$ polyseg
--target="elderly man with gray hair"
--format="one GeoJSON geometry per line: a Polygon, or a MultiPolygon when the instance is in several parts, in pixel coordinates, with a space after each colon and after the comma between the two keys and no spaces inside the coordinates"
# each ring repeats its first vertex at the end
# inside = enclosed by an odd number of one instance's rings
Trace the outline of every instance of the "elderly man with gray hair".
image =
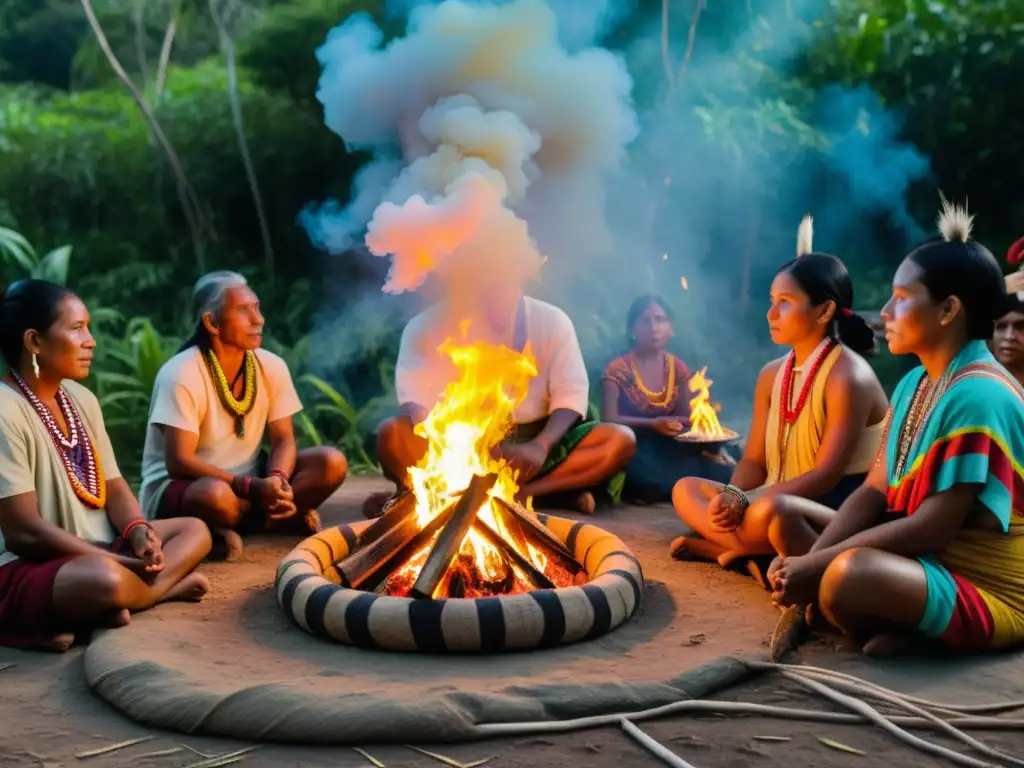
{"type": "Polygon", "coordinates": [[[224,546],[226,560],[236,560],[243,548],[240,534],[280,529],[295,533],[316,532],[321,526],[316,510],[344,481],[348,467],[344,455],[334,448],[322,447],[297,452],[291,417],[303,409],[286,364],[279,356],[260,348],[264,323],[258,298],[241,274],[220,270],[200,277],[193,290],[193,311],[197,321],[195,332],[172,359],[166,362],[157,375],[152,398],[143,455],[140,503],[147,519],[193,516],[204,520],[224,546]],[[260,452],[265,432],[269,443],[269,454],[260,452]]]}

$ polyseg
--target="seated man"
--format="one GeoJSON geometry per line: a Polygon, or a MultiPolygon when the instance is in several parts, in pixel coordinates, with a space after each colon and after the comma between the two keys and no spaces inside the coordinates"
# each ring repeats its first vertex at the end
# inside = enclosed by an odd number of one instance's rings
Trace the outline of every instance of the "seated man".
{"type": "MultiPolygon", "coordinates": [[[[453,364],[437,347],[449,337],[461,338],[464,327],[469,342],[481,340],[522,351],[529,340],[539,373],[530,383],[529,392],[513,414],[518,426],[501,447],[502,453],[520,472],[521,495],[552,503],[562,500],[550,497],[571,494],[575,508],[590,514],[596,506],[591,490],[608,483],[623,470],[635,451],[635,438],[630,428],[588,420],[589,380],[572,322],[563,311],[547,303],[522,295],[520,284],[494,273],[466,294],[474,297],[467,301],[454,299],[454,292],[413,319],[403,332],[395,374],[400,414],[383,422],[378,432],[378,456],[386,475],[401,489],[407,487],[407,468],[416,464],[426,451],[426,441],[414,433],[414,426],[424,420],[456,373],[453,364]]],[[[371,497],[363,511],[370,517],[377,515],[384,499],[371,497]]]]}
{"type": "Polygon", "coordinates": [[[0,304],[0,350],[9,373],[0,382],[0,646],[66,651],[80,632],[98,626],[114,627],[128,624],[131,614],[170,600],[201,601],[210,586],[205,576],[193,570],[211,548],[210,535],[203,522],[192,518],[147,523],[128,484],[119,471],[96,396],[78,382],[88,376],[96,344],[89,330],[89,312],[80,299],[62,286],[43,280],[23,280],[9,287],[0,304]]]}
{"type": "Polygon", "coordinates": [[[242,552],[241,532],[288,528],[293,532],[316,532],[321,525],[315,509],[343,483],[348,468],[343,454],[327,446],[297,452],[291,417],[302,409],[285,361],[260,347],[264,322],[257,297],[240,274],[221,271],[200,278],[193,291],[193,310],[198,321],[194,334],[160,370],[155,381],[143,457],[141,503],[147,518],[199,517],[224,541],[226,559],[235,560],[242,552]],[[265,431],[269,442],[269,456],[260,452],[265,431]]]}
{"type": "MultiPolygon", "coordinates": [[[[992,350],[995,357],[1018,381],[1024,384],[1024,271],[1017,271],[1005,277],[1006,296],[1001,315],[996,321],[992,344],[992,350]]],[[[1019,264],[1024,258],[1024,238],[1020,238],[1010,249],[1006,258],[1011,265],[1019,264]]]]}

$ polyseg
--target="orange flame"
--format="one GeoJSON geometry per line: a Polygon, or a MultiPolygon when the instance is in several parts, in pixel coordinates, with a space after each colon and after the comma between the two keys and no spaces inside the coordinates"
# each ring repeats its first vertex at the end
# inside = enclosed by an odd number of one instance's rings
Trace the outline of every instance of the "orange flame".
{"type": "Polygon", "coordinates": [[[710,400],[710,385],[714,382],[706,376],[707,367],[705,367],[693,375],[689,382],[689,388],[696,396],[690,400],[690,421],[691,425],[688,435],[706,437],[726,437],[726,432],[720,424],[715,407],[710,400]]]}
{"type": "MultiPolygon", "coordinates": [[[[417,466],[408,469],[419,523],[422,527],[458,499],[474,475],[495,473],[498,479],[478,517],[514,546],[513,539],[500,523],[502,518],[495,514],[493,496],[512,502],[519,490],[517,475],[503,458],[497,458],[494,450],[505,437],[513,423],[513,410],[526,396],[530,382],[538,373],[529,343],[521,353],[506,347],[482,342],[459,344],[449,338],[439,348],[456,366],[459,377],[446,387],[443,397],[415,431],[427,441],[427,452],[417,466]]],[[[464,539],[458,554],[464,562],[469,561],[486,580],[498,581],[511,565],[519,587],[525,590],[526,578],[480,535],[471,530],[464,539]]],[[[399,580],[413,581],[431,549],[428,545],[408,562],[396,575],[399,580]]],[[[526,541],[527,552],[519,552],[543,572],[547,566],[547,557],[526,541]]]]}

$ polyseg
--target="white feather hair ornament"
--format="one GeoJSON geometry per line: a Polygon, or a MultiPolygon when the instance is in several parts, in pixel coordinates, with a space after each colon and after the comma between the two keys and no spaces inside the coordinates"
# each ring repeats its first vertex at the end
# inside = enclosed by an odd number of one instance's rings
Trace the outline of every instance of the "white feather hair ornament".
{"type": "Polygon", "coordinates": [[[948,201],[940,191],[940,197],[942,208],[937,220],[937,226],[945,241],[949,242],[958,241],[966,244],[970,237],[975,216],[969,213],[965,202],[963,206],[948,201]]]}
{"type": "Polygon", "coordinates": [[[797,258],[813,253],[813,218],[810,213],[804,215],[798,228],[797,241],[797,258]]]}

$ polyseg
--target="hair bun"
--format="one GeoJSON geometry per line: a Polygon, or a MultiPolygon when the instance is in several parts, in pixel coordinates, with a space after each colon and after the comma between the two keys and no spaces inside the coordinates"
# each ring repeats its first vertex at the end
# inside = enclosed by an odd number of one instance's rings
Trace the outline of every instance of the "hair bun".
{"type": "Polygon", "coordinates": [[[837,322],[839,339],[841,343],[863,356],[873,351],[876,343],[875,332],[862,316],[846,308],[837,311],[837,322]]]}

